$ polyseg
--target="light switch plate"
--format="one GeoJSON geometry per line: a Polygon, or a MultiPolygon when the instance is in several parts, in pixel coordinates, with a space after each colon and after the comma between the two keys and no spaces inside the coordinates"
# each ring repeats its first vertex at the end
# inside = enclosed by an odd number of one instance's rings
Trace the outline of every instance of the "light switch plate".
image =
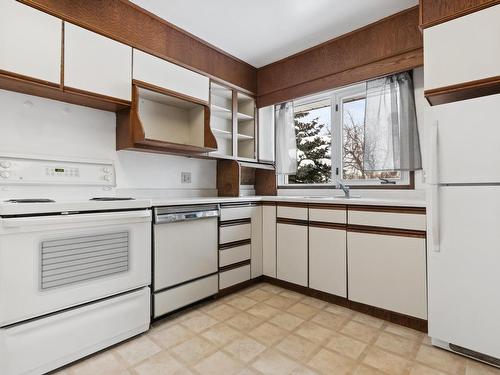
{"type": "Polygon", "coordinates": [[[190,184],[191,182],[191,172],[181,172],[181,183],[185,183],[190,184]]]}

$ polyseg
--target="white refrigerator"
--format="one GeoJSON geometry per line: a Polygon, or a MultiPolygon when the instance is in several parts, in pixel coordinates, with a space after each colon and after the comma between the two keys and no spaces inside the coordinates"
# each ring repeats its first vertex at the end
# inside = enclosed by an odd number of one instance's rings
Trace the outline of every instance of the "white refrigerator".
{"type": "Polygon", "coordinates": [[[429,335],[435,345],[500,366],[500,94],[481,98],[432,107],[426,120],[431,127],[430,146],[430,182],[428,244],[428,313],[429,335]]]}

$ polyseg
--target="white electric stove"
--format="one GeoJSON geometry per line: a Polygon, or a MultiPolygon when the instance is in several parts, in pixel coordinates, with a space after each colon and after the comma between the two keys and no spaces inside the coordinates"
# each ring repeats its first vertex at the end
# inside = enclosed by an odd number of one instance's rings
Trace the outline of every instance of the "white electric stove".
{"type": "Polygon", "coordinates": [[[150,327],[151,235],[151,213],[149,200],[115,198],[115,171],[112,163],[88,160],[63,160],[55,158],[31,158],[15,155],[0,156],[0,375],[42,374],[145,331],[150,327]]]}

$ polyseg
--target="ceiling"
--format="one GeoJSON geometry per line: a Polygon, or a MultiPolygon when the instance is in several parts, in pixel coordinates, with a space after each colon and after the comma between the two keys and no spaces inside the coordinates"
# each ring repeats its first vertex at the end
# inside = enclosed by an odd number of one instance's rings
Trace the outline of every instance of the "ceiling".
{"type": "Polygon", "coordinates": [[[234,56],[256,67],[260,67],[336,37],[390,15],[418,4],[418,0],[253,0],[132,0],[132,2],[234,56]]]}

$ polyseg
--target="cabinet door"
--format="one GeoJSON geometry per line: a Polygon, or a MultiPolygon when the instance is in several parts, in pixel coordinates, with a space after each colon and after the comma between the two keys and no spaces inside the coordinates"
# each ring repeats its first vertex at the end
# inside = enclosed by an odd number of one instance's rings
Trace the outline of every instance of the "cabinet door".
{"type": "Polygon", "coordinates": [[[343,297],[347,297],[346,252],[346,229],[340,229],[317,227],[309,226],[309,287],[317,290],[343,297]]]}
{"type": "Polygon", "coordinates": [[[5,0],[0,2],[0,69],[6,71],[53,83],[59,84],[61,73],[62,21],[54,17],[13,0],[5,0]]]}
{"type": "Polygon", "coordinates": [[[425,238],[408,237],[380,234],[348,232],[348,291],[349,299],[355,301],[423,319],[427,319],[426,270],[426,255],[425,238]]]}
{"type": "Polygon", "coordinates": [[[251,208],[252,212],[251,219],[252,230],[251,239],[251,277],[254,278],[261,276],[263,273],[263,249],[262,242],[263,238],[262,215],[262,206],[255,206],[251,208]]]}
{"type": "Polygon", "coordinates": [[[64,86],[129,101],[131,100],[132,59],[132,48],[123,44],[95,33],[65,22],[64,63],[64,86]]]}
{"type": "Polygon", "coordinates": [[[308,247],[308,227],[304,225],[300,225],[277,223],[277,278],[291,283],[304,286],[308,286],[308,247]]]}
{"type": "Polygon", "coordinates": [[[276,206],[272,205],[264,205],[262,208],[262,242],[263,264],[263,274],[267,276],[275,278],[276,276],[276,206]]]}
{"type": "Polygon", "coordinates": [[[268,106],[259,109],[258,114],[258,151],[259,161],[266,162],[274,162],[275,158],[274,156],[275,142],[275,125],[274,118],[275,114],[274,110],[274,106],[268,106]]]}
{"type": "Polygon", "coordinates": [[[496,5],[468,15],[428,28],[424,29],[424,71],[425,89],[427,90],[493,77],[500,75],[500,64],[498,64],[500,56],[500,5],[496,5]]]}
{"type": "Polygon", "coordinates": [[[209,78],[159,58],[134,49],[133,54],[133,78],[138,80],[176,92],[208,103],[209,99],[209,78]]]}

